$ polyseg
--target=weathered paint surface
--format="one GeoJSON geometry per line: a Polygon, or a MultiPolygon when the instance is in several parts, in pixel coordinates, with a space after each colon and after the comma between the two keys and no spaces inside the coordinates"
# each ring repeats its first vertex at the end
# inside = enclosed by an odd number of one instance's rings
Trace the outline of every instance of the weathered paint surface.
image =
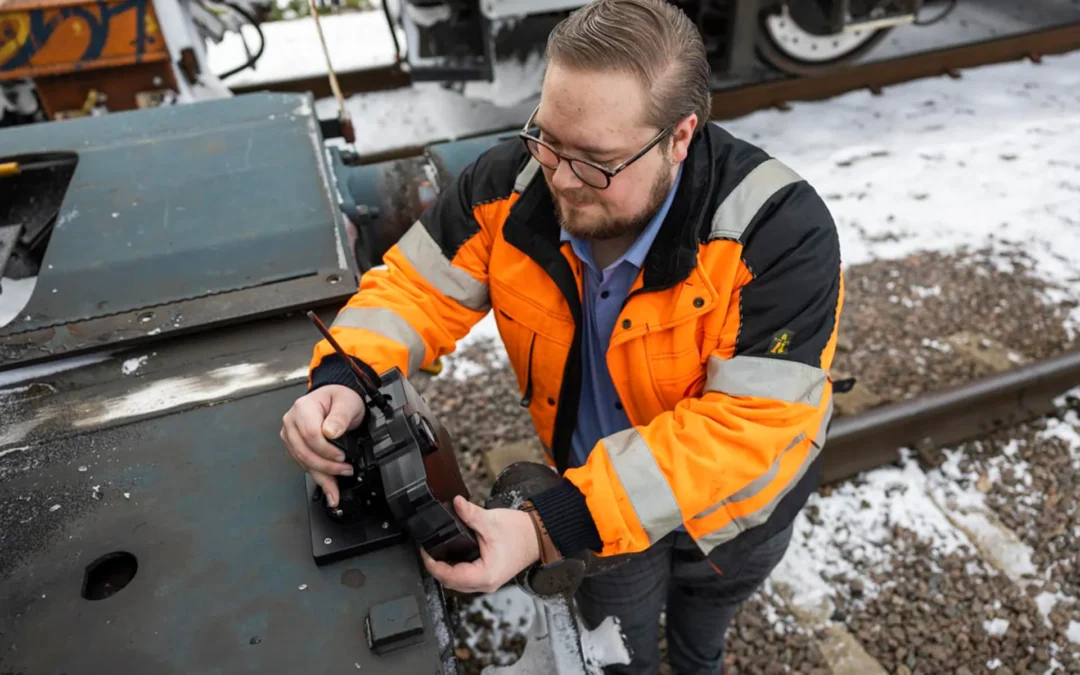
{"type": "Polygon", "coordinates": [[[78,70],[168,59],[167,47],[150,0],[113,0],[108,2],[83,2],[66,6],[44,6],[31,9],[17,9],[18,3],[6,11],[0,4],[0,79],[58,74],[78,70]]]}

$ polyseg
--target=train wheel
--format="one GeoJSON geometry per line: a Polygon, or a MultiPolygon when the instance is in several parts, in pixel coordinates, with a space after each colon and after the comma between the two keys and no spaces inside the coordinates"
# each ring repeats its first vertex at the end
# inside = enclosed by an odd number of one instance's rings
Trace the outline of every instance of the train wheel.
{"type": "Polygon", "coordinates": [[[790,12],[786,2],[761,18],[756,43],[759,52],[766,61],[781,71],[794,75],[809,76],[826,75],[841,69],[873,49],[888,33],[890,28],[871,30],[860,30],[831,34],[821,34],[812,32],[802,25],[790,12]]]}

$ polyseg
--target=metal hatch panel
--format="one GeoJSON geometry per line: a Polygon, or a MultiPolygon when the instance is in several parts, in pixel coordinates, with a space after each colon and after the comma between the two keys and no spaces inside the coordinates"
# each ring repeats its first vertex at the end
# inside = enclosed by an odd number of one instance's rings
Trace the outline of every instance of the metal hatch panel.
{"type": "Polygon", "coordinates": [[[355,264],[346,253],[346,235],[310,94],[265,93],[0,130],[0,156],[57,151],[76,152],[79,160],[59,213],[33,295],[19,317],[0,329],[0,368],[211,324],[233,321],[346,298],[356,290],[355,264]]]}
{"type": "Polygon", "coordinates": [[[23,449],[39,458],[23,473],[0,483],[0,504],[5,504],[6,538],[18,537],[19,561],[5,560],[0,577],[0,672],[47,673],[69,672],[196,673],[452,673],[454,660],[443,608],[412,544],[401,544],[320,567],[313,562],[308,532],[303,476],[284,452],[278,434],[280,415],[304,389],[303,384],[23,449]],[[372,606],[407,596],[415,596],[423,618],[422,642],[379,656],[368,650],[364,621],[372,606]],[[134,554],[138,566],[128,585],[109,597],[93,601],[83,598],[84,571],[89,563],[113,551],[134,554]]]}

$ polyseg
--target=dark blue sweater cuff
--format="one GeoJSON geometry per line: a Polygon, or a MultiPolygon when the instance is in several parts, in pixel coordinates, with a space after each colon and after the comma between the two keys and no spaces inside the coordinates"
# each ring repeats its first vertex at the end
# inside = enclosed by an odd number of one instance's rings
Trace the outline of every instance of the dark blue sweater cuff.
{"type": "Polygon", "coordinates": [[[343,385],[355,391],[363,397],[364,393],[357,381],[354,373],[342,357],[337,354],[330,354],[323,358],[319,365],[311,373],[311,384],[309,392],[326,385],[332,384],[343,385]]]}
{"type": "Polygon", "coordinates": [[[590,511],[583,495],[573,483],[563,477],[559,484],[536,495],[531,498],[554,544],[564,557],[576,556],[586,549],[596,552],[602,551],[602,542],[590,511]]]}

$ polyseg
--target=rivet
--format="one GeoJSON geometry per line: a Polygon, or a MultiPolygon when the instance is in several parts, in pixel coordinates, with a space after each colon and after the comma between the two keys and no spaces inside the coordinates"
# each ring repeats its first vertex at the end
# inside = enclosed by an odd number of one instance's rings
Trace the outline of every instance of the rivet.
{"type": "Polygon", "coordinates": [[[701,308],[705,303],[704,299],[700,297],[698,297],[694,299],[693,303],[694,307],[699,308],[701,308]]]}

